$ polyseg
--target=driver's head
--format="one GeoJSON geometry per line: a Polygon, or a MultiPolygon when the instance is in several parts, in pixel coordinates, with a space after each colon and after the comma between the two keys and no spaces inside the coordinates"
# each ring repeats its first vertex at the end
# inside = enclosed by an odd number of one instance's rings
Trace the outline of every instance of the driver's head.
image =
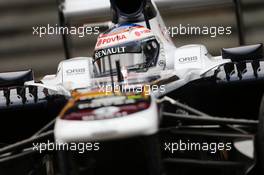
{"type": "Polygon", "coordinates": [[[133,70],[152,67],[156,65],[159,56],[160,48],[160,43],[152,32],[148,29],[143,26],[141,26],[134,24],[124,24],[122,25],[118,25],[104,33],[99,36],[95,49],[94,56],[94,63],[97,64],[100,73],[108,73],[110,69],[110,63],[111,61],[112,68],[115,69],[115,61],[119,61],[121,66],[126,68],[130,70],[133,70]]]}

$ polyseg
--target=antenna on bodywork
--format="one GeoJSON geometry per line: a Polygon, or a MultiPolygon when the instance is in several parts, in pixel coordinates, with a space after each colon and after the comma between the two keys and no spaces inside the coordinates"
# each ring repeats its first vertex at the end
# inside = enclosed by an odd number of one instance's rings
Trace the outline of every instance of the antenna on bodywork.
{"type": "Polygon", "coordinates": [[[108,55],[108,59],[110,70],[111,83],[113,95],[114,93],[115,95],[114,84],[113,71],[112,66],[111,57],[112,56],[108,55]]]}
{"type": "Polygon", "coordinates": [[[124,80],[124,78],[121,71],[120,61],[118,60],[114,63],[116,63],[116,67],[117,75],[118,82],[121,89],[121,92],[123,92],[123,87],[122,83],[124,80]]]}
{"type": "Polygon", "coordinates": [[[117,74],[118,81],[120,84],[123,80],[124,82],[124,78],[121,71],[120,61],[118,59],[116,62],[116,66],[117,74]]]}
{"type": "MultiPolygon", "coordinates": [[[[57,0],[58,13],[59,23],[60,30],[64,29],[63,28],[68,26],[66,22],[66,20],[63,12],[65,0],[57,0]]],[[[69,44],[70,42],[70,38],[65,33],[60,31],[62,34],[62,40],[64,49],[65,59],[67,59],[71,58],[70,48],[69,44]]]]}
{"type": "Polygon", "coordinates": [[[234,2],[236,14],[237,27],[238,31],[239,44],[241,45],[245,45],[244,30],[243,16],[241,15],[243,15],[242,12],[242,7],[241,0],[233,0],[234,2]]]}

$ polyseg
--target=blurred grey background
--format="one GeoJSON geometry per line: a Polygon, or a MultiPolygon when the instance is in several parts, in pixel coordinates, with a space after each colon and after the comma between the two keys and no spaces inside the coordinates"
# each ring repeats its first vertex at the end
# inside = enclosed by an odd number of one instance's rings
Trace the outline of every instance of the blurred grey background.
{"type": "MultiPolygon", "coordinates": [[[[64,59],[64,53],[61,36],[57,35],[46,35],[41,38],[33,34],[33,27],[59,24],[57,6],[56,0],[0,0],[0,72],[8,71],[21,70],[32,68],[35,72],[37,78],[47,74],[55,74],[58,62],[64,59]]],[[[233,47],[239,45],[236,25],[235,10],[234,5],[232,0],[217,0],[208,2],[208,0],[173,0],[175,1],[170,8],[161,6],[163,4],[157,4],[164,19],[167,26],[178,26],[179,24],[195,26],[232,26],[232,35],[225,35],[212,38],[208,35],[180,35],[173,38],[176,46],[181,46],[187,44],[203,44],[207,46],[210,52],[214,55],[219,55],[221,47],[233,47]]],[[[246,44],[259,43],[264,43],[264,0],[242,0],[243,19],[245,28],[245,36],[246,44]]],[[[88,36],[83,39],[73,35],[71,47],[72,46],[73,56],[91,56],[96,40],[96,36],[88,36]]],[[[100,18],[96,18],[96,20],[86,21],[84,23],[104,22],[110,20],[110,14],[100,18]]]]}

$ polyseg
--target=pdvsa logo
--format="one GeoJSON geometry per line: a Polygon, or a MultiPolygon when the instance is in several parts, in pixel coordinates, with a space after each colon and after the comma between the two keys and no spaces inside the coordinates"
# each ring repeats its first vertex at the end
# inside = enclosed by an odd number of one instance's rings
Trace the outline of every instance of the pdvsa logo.
{"type": "Polygon", "coordinates": [[[70,69],[66,70],[66,74],[68,75],[72,75],[83,74],[86,72],[85,68],[78,68],[76,69],[70,69]]]}
{"type": "Polygon", "coordinates": [[[191,56],[189,57],[179,58],[179,62],[184,64],[185,63],[197,62],[198,61],[198,57],[196,56],[191,56]]]}
{"type": "Polygon", "coordinates": [[[110,37],[104,38],[103,40],[103,38],[98,40],[97,44],[97,48],[98,47],[102,45],[113,43],[123,40],[127,39],[126,35],[122,34],[123,35],[118,35],[110,37]]]}

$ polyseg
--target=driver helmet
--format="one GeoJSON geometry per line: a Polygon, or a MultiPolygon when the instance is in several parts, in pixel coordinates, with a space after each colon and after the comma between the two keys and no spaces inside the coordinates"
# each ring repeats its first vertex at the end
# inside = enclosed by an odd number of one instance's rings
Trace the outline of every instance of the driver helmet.
{"type": "Polygon", "coordinates": [[[151,31],[151,30],[143,26],[135,24],[118,24],[118,25],[99,35],[96,45],[94,55],[94,63],[98,73],[101,75],[110,73],[110,66],[115,73],[116,67],[116,61],[119,61],[121,68],[125,68],[129,71],[146,69],[152,67],[156,66],[159,57],[161,44],[158,39],[151,31]]]}

